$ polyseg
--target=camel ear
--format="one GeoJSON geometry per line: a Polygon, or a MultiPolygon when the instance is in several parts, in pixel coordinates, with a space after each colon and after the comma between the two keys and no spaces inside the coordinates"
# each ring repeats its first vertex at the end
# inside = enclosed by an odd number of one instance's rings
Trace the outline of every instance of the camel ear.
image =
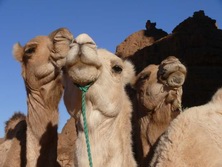
{"type": "Polygon", "coordinates": [[[66,43],[70,44],[73,40],[73,36],[71,32],[66,28],[60,28],[52,32],[49,36],[50,39],[55,43],[59,42],[66,43]]]}
{"type": "Polygon", "coordinates": [[[22,62],[23,58],[24,50],[22,46],[18,43],[16,43],[15,45],[14,43],[13,50],[13,54],[16,60],[20,62],[22,62]]]}
{"type": "Polygon", "coordinates": [[[135,78],[135,72],[134,65],[129,61],[125,60],[124,63],[123,78],[124,84],[127,84],[133,82],[135,78]]]}

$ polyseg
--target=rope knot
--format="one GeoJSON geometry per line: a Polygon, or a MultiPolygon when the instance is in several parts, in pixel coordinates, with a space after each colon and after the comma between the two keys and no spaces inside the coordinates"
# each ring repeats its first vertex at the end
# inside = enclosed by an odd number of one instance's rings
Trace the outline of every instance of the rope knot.
{"type": "Polygon", "coordinates": [[[92,85],[92,83],[88,83],[90,84],[83,86],[76,84],[75,84],[82,92],[86,93],[91,85],[92,85]]]}

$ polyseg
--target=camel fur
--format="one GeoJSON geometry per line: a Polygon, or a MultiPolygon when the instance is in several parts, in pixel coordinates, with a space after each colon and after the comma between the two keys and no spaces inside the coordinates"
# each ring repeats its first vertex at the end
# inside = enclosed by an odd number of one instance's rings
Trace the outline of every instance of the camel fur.
{"type": "Polygon", "coordinates": [[[18,43],[14,45],[13,52],[16,59],[21,63],[22,69],[22,75],[26,87],[27,97],[28,114],[26,119],[27,123],[27,167],[40,167],[45,166],[50,167],[54,167],[58,165],[56,161],[57,155],[57,144],[58,136],[57,132],[58,116],[58,105],[63,92],[62,77],[62,69],[66,61],[66,55],[70,48],[69,46],[73,38],[72,34],[65,28],[61,28],[51,33],[49,36],[38,36],[30,41],[23,47],[18,43]]]}
{"type": "Polygon", "coordinates": [[[135,94],[131,96],[134,102],[134,117],[133,121],[134,129],[134,145],[135,155],[137,162],[140,166],[146,166],[152,153],[152,148],[155,144],[158,139],[167,128],[172,120],[180,113],[181,109],[182,90],[182,86],[184,83],[187,71],[185,66],[174,56],[170,56],[164,60],[158,65],[153,64],[148,66],[142,71],[138,74],[133,85],[134,89],[136,90],[135,94]]]}
{"type": "Polygon", "coordinates": [[[154,156],[150,165],[152,167],[170,167],[174,166],[181,167],[218,167],[222,166],[222,126],[222,88],[220,88],[215,94],[212,98],[212,100],[206,104],[200,106],[192,107],[186,110],[181,114],[173,121],[171,123],[165,134],[161,138],[156,148],[154,156]]]}
{"type": "Polygon", "coordinates": [[[97,49],[95,42],[86,34],[80,34],[75,40],[67,56],[66,72],[67,71],[64,99],[68,112],[74,117],[76,118],[77,124],[77,130],[78,134],[76,142],[76,150],[75,155],[77,160],[75,163],[76,167],[85,167],[89,165],[87,154],[87,149],[85,141],[85,136],[83,130],[83,120],[81,112],[81,100],[82,92],[73,84],[77,84],[82,86],[92,84],[86,94],[86,114],[89,133],[89,137],[91,148],[93,166],[100,167],[121,167],[135,167],[136,163],[133,156],[131,141],[131,116],[132,108],[131,103],[125,91],[124,87],[134,75],[134,70],[133,66],[130,62],[122,60],[115,55],[104,49],[97,49]]]}

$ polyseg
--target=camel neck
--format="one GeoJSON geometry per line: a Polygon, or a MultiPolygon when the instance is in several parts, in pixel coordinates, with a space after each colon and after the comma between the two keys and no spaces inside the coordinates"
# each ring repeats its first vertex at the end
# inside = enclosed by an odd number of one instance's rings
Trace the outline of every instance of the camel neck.
{"type": "MultiPolygon", "coordinates": [[[[52,130],[56,132],[53,133],[57,133],[57,128],[56,128],[58,123],[58,103],[55,102],[58,101],[59,103],[59,100],[55,99],[56,94],[51,94],[46,97],[43,95],[45,94],[40,91],[28,91],[27,96],[28,115],[27,120],[28,125],[33,131],[34,135],[38,138],[40,138],[47,130],[51,129],[55,129],[56,130],[52,130]]],[[[61,97],[61,93],[60,92],[59,97],[61,97]]]]}
{"type": "Polygon", "coordinates": [[[53,90],[47,90],[49,91],[44,90],[38,91],[27,91],[27,103],[28,107],[27,126],[27,166],[30,167],[34,166],[39,167],[43,166],[52,167],[56,166],[57,162],[56,160],[57,156],[57,148],[58,134],[57,129],[58,125],[58,103],[61,97],[62,91],[56,87],[54,87],[53,90]],[[32,156],[34,152],[35,156],[32,156]]]}

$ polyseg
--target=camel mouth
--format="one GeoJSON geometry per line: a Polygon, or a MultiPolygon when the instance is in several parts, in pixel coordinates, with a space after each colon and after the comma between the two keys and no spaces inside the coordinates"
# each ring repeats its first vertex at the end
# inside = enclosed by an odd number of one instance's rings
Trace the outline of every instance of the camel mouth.
{"type": "Polygon", "coordinates": [[[176,72],[175,72],[169,75],[166,81],[169,86],[177,88],[182,86],[184,84],[185,80],[185,75],[182,73],[178,71],[176,72]]]}
{"type": "Polygon", "coordinates": [[[86,34],[82,34],[77,37],[75,41],[70,45],[71,47],[67,56],[66,65],[68,73],[73,83],[80,85],[86,85],[90,83],[95,82],[98,78],[100,74],[100,69],[102,65],[99,59],[95,42],[86,34]]]}
{"type": "Polygon", "coordinates": [[[160,82],[167,86],[169,86],[175,88],[181,87],[184,83],[185,82],[186,74],[187,73],[186,68],[177,58],[173,56],[169,56],[168,58],[162,61],[159,67],[158,74],[158,78],[160,82]]]}

